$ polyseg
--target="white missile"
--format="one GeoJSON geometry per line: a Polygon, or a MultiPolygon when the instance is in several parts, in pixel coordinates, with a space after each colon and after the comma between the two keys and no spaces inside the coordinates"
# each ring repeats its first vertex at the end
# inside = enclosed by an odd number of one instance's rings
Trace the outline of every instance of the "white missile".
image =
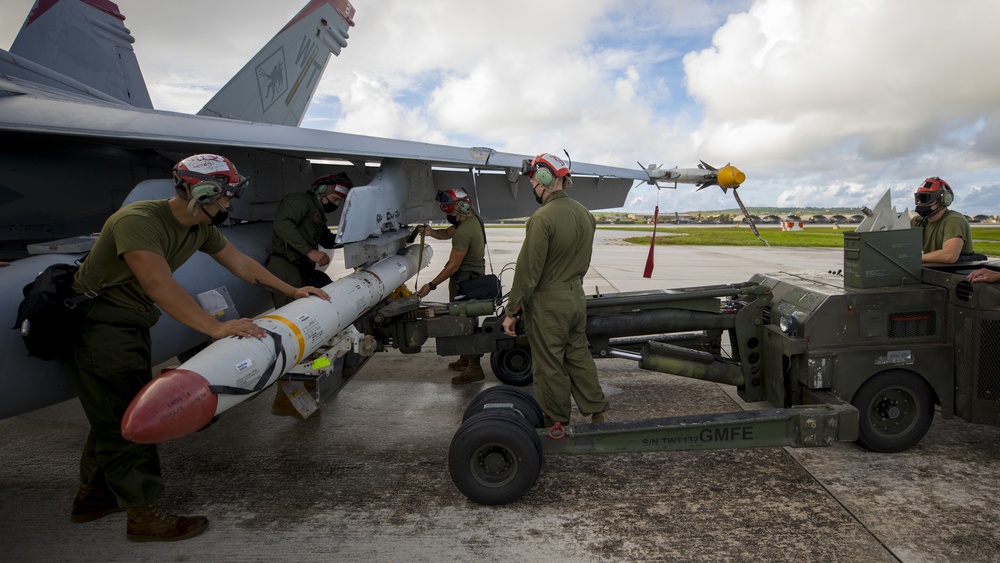
{"type": "Polygon", "coordinates": [[[682,183],[694,184],[698,186],[698,190],[711,186],[719,186],[725,193],[729,189],[736,189],[746,180],[746,176],[741,170],[729,164],[721,168],[716,168],[702,161],[697,168],[684,168],[664,169],[650,165],[646,169],[651,179],[659,185],[673,183],[673,184],[682,183]]]}
{"type": "Polygon", "coordinates": [[[429,263],[432,253],[430,246],[425,246],[418,267],[418,246],[414,245],[404,254],[397,254],[337,280],[323,288],[330,297],[329,302],[315,296],[299,299],[253,321],[269,333],[262,339],[230,336],[215,342],[176,369],[169,370],[148,383],[131,402],[123,418],[121,432],[126,439],[141,443],[155,443],[184,437],[206,426],[216,416],[265,389],[323,344],[345,329],[387,297],[429,263]]]}

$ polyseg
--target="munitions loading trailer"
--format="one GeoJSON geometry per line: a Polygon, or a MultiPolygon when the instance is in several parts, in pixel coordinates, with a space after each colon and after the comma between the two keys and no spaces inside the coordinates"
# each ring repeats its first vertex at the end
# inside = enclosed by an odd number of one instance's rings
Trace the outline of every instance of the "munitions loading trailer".
{"type": "Polygon", "coordinates": [[[494,313],[492,301],[423,306],[414,299],[398,299],[373,312],[358,329],[384,347],[389,345],[414,354],[432,336],[441,355],[490,353],[492,370],[505,385],[485,389],[469,405],[449,450],[449,467],[455,485],[471,500],[485,504],[505,504],[519,499],[536,482],[543,454],[570,454],[789,446],[800,447],[829,446],[841,441],[853,441],[874,452],[897,452],[910,448],[926,434],[937,404],[943,417],[1000,426],[1000,284],[970,284],[965,277],[973,268],[994,266],[981,262],[921,267],[919,229],[887,233],[845,233],[845,271],[841,272],[757,274],[744,283],[665,290],[588,296],[588,337],[594,357],[634,359],[642,369],[733,385],[746,402],[768,401],[772,409],[543,428],[542,413],[531,394],[518,387],[531,382],[530,353],[526,337],[504,335],[500,316],[487,317],[480,326],[476,318],[494,313]],[[729,355],[724,354],[723,335],[728,337],[729,355]]]}

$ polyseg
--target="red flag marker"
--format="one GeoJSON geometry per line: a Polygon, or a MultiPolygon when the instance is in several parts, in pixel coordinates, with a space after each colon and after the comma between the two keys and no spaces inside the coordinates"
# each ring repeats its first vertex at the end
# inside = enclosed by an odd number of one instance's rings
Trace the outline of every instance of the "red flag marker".
{"type": "Polygon", "coordinates": [[[658,206],[656,206],[654,212],[654,228],[649,251],[643,277],[646,278],[651,278],[654,264],[654,254],[656,231],[658,220],[658,206]]]}

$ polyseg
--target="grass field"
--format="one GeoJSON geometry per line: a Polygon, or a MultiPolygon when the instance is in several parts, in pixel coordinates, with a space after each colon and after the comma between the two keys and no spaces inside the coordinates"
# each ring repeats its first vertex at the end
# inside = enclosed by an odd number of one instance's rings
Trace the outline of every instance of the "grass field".
{"type": "MultiPolygon", "coordinates": [[[[755,238],[748,227],[671,227],[657,229],[656,245],[761,246],[765,246],[755,238]]],[[[854,229],[839,229],[816,227],[798,231],[784,231],[772,228],[760,229],[761,235],[771,246],[796,247],[820,247],[843,248],[843,233],[854,229]]],[[[972,229],[973,241],[976,252],[992,257],[1000,257],[1000,227],[976,227],[972,229]]],[[[640,245],[650,245],[650,235],[641,235],[623,239],[627,242],[640,245]]],[[[638,232],[652,232],[652,227],[639,227],[631,230],[638,232]]],[[[601,225],[602,229],[610,229],[601,225]]]]}

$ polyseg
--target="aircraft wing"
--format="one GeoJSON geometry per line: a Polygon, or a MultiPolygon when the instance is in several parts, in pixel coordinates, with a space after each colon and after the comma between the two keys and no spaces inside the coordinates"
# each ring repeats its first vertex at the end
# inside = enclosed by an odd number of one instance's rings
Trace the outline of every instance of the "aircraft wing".
{"type": "MultiPolygon", "coordinates": [[[[7,134],[40,134],[108,142],[123,146],[170,150],[181,149],[189,152],[216,147],[248,148],[265,150],[284,155],[315,160],[334,159],[349,161],[378,161],[384,158],[413,159],[440,166],[470,166],[495,169],[520,169],[522,159],[535,156],[498,152],[488,148],[450,146],[288,126],[264,124],[161,111],[154,111],[81,101],[54,99],[37,90],[32,92],[29,87],[0,79],[0,92],[7,94],[0,98],[0,132],[7,134]]],[[[645,170],[573,162],[573,174],[648,181],[650,177],[645,170]]]]}
{"type": "MultiPolygon", "coordinates": [[[[523,159],[533,156],[498,152],[488,148],[449,146],[280,125],[274,125],[129,107],[121,104],[56,96],[27,82],[0,79],[0,128],[1,144],[11,143],[12,148],[45,143],[58,139],[75,144],[108,145],[127,150],[157,152],[171,162],[196,152],[217,152],[228,156],[254,179],[254,187],[236,209],[236,218],[243,220],[264,220],[272,218],[274,208],[284,194],[308,184],[310,178],[301,172],[292,178],[287,170],[296,160],[352,162],[354,170],[364,170],[366,163],[380,163],[387,159],[417,161],[427,166],[504,172],[503,178],[489,178],[487,183],[507,186],[507,197],[489,193],[490,206],[480,203],[485,219],[527,216],[532,209],[525,199],[516,205],[519,183],[528,181],[516,177],[523,159]],[[275,161],[284,161],[282,166],[271,166],[275,161]]],[[[646,170],[573,162],[575,197],[592,209],[619,207],[635,180],[650,181],[646,170]]],[[[419,216],[409,217],[410,221],[434,219],[432,204],[419,216]]],[[[456,180],[471,186],[471,178],[456,180]]],[[[323,169],[314,166],[311,174],[323,169]]],[[[431,192],[425,199],[432,202],[431,192]]]]}

